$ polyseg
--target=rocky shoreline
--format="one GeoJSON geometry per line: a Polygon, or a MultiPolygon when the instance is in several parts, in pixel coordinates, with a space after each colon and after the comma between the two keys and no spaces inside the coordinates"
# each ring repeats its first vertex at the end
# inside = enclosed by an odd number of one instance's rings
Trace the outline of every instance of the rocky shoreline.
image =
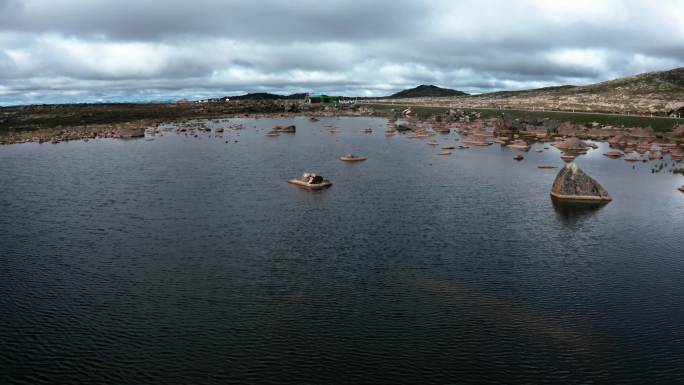
{"type": "Polygon", "coordinates": [[[396,131],[410,131],[418,139],[437,133],[447,133],[451,130],[456,130],[464,137],[463,144],[476,145],[487,145],[497,143],[525,151],[535,142],[551,142],[572,138],[606,141],[613,147],[627,153],[654,153],[656,148],[660,156],[671,151],[674,160],[680,160],[684,155],[684,124],[669,132],[656,134],[650,127],[616,127],[594,123],[582,125],[546,118],[516,119],[504,113],[498,118],[482,118],[479,112],[450,109],[421,115],[414,113],[410,109],[375,109],[369,106],[351,105],[310,105],[295,101],[276,100],[272,101],[243,101],[227,103],[179,103],[163,105],[69,105],[10,107],[0,108],[0,144],[38,143],[105,138],[127,139],[145,136],[146,130],[154,130],[163,124],[181,125],[197,119],[265,118],[307,116],[314,118],[324,116],[387,116],[396,131]]]}
{"type": "Polygon", "coordinates": [[[99,138],[112,138],[123,139],[143,137],[146,131],[167,123],[183,124],[194,119],[213,119],[287,117],[306,115],[311,117],[322,116],[368,116],[374,114],[372,109],[356,105],[326,106],[314,106],[295,101],[280,100],[268,101],[242,101],[226,103],[182,103],[138,105],[43,105],[0,108],[0,144],[42,143],[46,142],[57,143],[74,140],[87,140],[99,138]]]}
{"type": "MultiPolygon", "coordinates": [[[[245,125],[230,119],[290,118],[303,115],[313,122],[318,122],[320,117],[355,116],[384,116],[388,118],[385,136],[390,137],[399,132],[407,139],[423,140],[429,138],[428,145],[439,146],[438,138],[453,131],[458,133],[459,146],[442,143],[439,156],[450,156],[455,149],[466,149],[470,146],[489,146],[495,144],[519,151],[513,160],[522,161],[535,143],[549,143],[542,147],[534,146],[536,152],[543,152],[552,146],[560,150],[560,158],[568,164],[560,170],[552,187],[551,196],[556,201],[587,203],[607,203],[612,199],[600,184],[577,168],[573,161],[598,146],[595,142],[584,142],[588,140],[607,142],[614,150],[602,154],[613,159],[624,157],[625,161],[639,161],[660,160],[669,152],[673,167],[684,159],[684,124],[669,132],[656,134],[650,127],[615,127],[594,123],[581,125],[545,118],[520,119],[502,113],[498,118],[483,118],[480,112],[451,109],[427,114],[418,114],[410,108],[377,111],[372,108],[356,105],[316,106],[271,102],[262,103],[235,103],[243,109],[199,109],[186,106],[165,106],[160,110],[181,109],[181,114],[161,114],[145,119],[92,124],[74,124],[67,127],[70,115],[39,115],[42,106],[36,106],[23,115],[24,121],[32,121],[35,129],[16,130],[5,127],[6,135],[0,136],[1,144],[40,143],[49,142],[55,144],[65,141],[105,138],[126,139],[144,137],[150,140],[169,132],[197,138],[206,134],[223,140],[225,131],[246,129],[245,125]],[[47,123],[62,122],[57,128],[42,128],[47,123]],[[252,112],[244,112],[245,106],[250,106],[252,112]]],[[[297,133],[295,125],[282,126],[277,125],[263,136],[269,137],[297,133]]],[[[323,127],[332,134],[340,131],[334,125],[327,124],[323,127]]],[[[666,164],[662,163],[653,167],[653,172],[661,172],[666,164]]],[[[373,133],[371,127],[362,132],[373,133]]],[[[555,168],[555,166],[539,166],[539,168],[555,168]]],[[[81,115],[81,122],[89,117],[81,115]]],[[[8,118],[1,122],[7,126],[8,118]]]]}

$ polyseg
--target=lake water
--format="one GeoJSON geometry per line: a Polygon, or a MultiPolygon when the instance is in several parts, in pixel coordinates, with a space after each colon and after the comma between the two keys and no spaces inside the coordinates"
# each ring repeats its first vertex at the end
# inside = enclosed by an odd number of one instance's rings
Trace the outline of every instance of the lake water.
{"type": "MultiPolygon", "coordinates": [[[[511,159],[518,151],[494,146],[453,151],[452,156],[436,156],[440,149],[402,135],[385,138],[386,120],[378,118],[324,118],[314,123],[305,119],[231,119],[230,124],[245,123],[246,129],[226,132],[223,139],[201,133],[198,138],[169,132],[153,140],[97,140],[50,144],[0,146],[0,384],[163,384],[256,384],[601,383],[668,384],[684,382],[684,195],[678,191],[684,176],[650,172],[655,162],[632,164],[602,156],[605,144],[575,162],[609,191],[615,200],[598,210],[569,210],[553,206],[548,193],[557,171],[536,169],[541,163],[562,166],[558,151],[528,152],[521,163],[511,159]],[[328,191],[308,192],[285,182],[305,171],[318,171],[335,183],[328,191]],[[262,135],[276,124],[296,124],[297,134],[268,138],[262,135]],[[349,152],[368,156],[368,161],[354,164],[339,161],[338,156],[349,152]],[[334,135],[324,130],[324,124],[336,124],[343,132],[334,135]],[[360,132],[370,126],[373,134],[360,132]]],[[[455,133],[434,137],[441,143],[458,144],[455,133]]]]}

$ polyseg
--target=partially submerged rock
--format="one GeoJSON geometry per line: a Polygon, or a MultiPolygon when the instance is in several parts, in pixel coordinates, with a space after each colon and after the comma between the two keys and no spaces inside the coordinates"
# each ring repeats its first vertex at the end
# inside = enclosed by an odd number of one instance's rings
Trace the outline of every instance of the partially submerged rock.
{"type": "Polygon", "coordinates": [[[623,134],[619,134],[612,137],[608,140],[608,143],[612,146],[626,146],[627,144],[627,139],[623,134]]]}
{"type": "Polygon", "coordinates": [[[613,199],[600,184],[577,167],[574,163],[570,163],[560,170],[554,181],[550,194],[552,199],[560,201],[595,203],[607,203],[613,199]]]}
{"type": "Polygon", "coordinates": [[[571,137],[555,144],[558,149],[566,151],[583,151],[591,147],[586,143],[578,138],[574,137],[571,137]]]}
{"type": "Polygon", "coordinates": [[[413,124],[409,123],[402,123],[404,124],[399,124],[396,128],[396,130],[402,132],[407,131],[411,131],[415,129],[417,127],[413,124]]]}
{"type": "Polygon", "coordinates": [[[294,125],[290,125],[286,126],[275,126],[273,129],[273,131],[277,132],[288,133],[295,133],[296,131],[296,126],[294,125]]]}
{"type": "Polygon", "coordinates": [[[353,162],[364,161],[368,158],[365,157],[351,154],[346,154],[342,156],[341,155],[340,160],[349,162],[353,162]]]}
{"type": "Polygon", "coordinates": [[[623,156],[624,155],[622,152],[618,151],[610,151],[603,154],[603,155],[610,158],[618,158],[623,156]]]}

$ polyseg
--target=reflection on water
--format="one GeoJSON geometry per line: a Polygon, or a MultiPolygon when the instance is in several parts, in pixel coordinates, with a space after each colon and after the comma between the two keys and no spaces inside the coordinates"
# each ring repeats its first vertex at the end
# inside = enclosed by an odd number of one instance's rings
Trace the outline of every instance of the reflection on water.
{"type": "Polygon", "coordinates": [[[554,199],[551,199],[553,206],[558,218],[567,223],[573,223],[579,220],[592,215],[608,204],[608,203],[569,202],[565,202],[554,199]]]}

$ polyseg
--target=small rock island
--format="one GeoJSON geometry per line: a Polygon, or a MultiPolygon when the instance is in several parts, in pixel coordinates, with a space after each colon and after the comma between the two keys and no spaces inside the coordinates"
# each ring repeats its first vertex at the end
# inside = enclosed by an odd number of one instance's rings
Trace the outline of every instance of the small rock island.
{"type": "Polygon", "coordinates": [[[608,203],[613,199],[609,194],[599,183],[584,172],[574,163],[569,163],[560,170],[554,181],[550,194],[552,198],[557,201],[567,202],[590,203],[608,203]]]}

